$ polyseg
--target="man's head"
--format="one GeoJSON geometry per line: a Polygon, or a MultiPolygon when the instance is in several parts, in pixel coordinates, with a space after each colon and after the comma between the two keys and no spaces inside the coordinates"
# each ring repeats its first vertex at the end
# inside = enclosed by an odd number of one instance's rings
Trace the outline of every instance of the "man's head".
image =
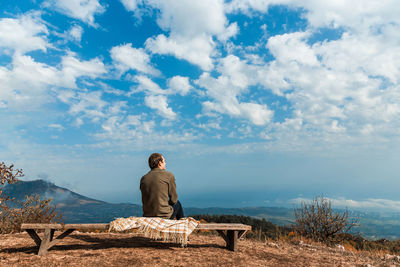
{"type": "Polygon", "coordinates": [[[161,169],[165,169],[165,161],[163,155],[159,153],[154,153],[152,154],[151,154],[148,160],[148,162],[150,169],[160,168],[161,169]]]}

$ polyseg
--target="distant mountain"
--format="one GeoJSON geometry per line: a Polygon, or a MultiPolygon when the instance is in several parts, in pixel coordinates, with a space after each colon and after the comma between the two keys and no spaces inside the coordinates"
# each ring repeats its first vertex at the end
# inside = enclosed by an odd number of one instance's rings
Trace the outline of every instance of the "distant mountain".
{"type": "Polygon", "coordinates": [[[41,198],[52,198],[53,202],[52,203],[57,205],[57,207],[70,206],[77,206],[87,204],[105,204],[106,202],[93,199],[87,197],[76,193],[65,188],[57,186],[53,183],[42,180],[24,181],[20,180],[14,184],[10,184],[6,185],[4,189],[4,193],[17,199],[18,200],[23,200],[25,197],[25,195],[32,195],[37,194],[41,196],[41,198]]]}
{"type": "Polygon", "coordinates": [[[109,222],[119,217],[140,216],[142,213],[142,209],[139,205],[123,203],[117,204],[113,204],[87,197],[76,193],[68,189],[60,187],[52,183],[43,180],[25,181],[20,180],[20,181],[14,184],[9,184],[4,187],[4,194],[13,197],[18,200],[23,200],[26,195],[30,195],[39,194],[43,200],[43,198],[53,198],[52,204],[56,205],[58,211],[64,215],[64,223],[98,223],[109,222]]]}

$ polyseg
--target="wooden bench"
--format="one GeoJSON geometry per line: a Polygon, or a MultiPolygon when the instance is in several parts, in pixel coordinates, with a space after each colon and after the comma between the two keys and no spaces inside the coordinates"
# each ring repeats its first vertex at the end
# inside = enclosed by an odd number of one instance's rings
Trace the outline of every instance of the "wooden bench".
{"type": "MultiPolygon", "coordinates": [[[[34,241],[38,247],[38,255],[45,255],[49,249],[58,243],[64,238],[70,234],[75,230],[109,230],[109,224],[47,224],[41,223],[39,224],[22,224],[21,229],[26,231],[34,241]],[[45,230],[42,239],[38,236],[37,230],[45,230]],[[56,237],[54,237],[55,229],[63,232],[56,237]]],[[[195,230],[214,230],[218,232],[221,237],[225,240],[227,249],[233,251],[237,250],[238,239],[242,237],[247,231],[251,230],[251,226],[242,224],[224,223],[200,223],[195,230]]]]}

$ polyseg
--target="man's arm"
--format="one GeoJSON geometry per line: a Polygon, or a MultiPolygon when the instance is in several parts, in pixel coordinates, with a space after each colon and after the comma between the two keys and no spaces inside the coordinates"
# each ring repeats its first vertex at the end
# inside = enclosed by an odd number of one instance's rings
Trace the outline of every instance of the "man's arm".
{"type": "Polygon", "coordinates": [[[178,198],[176,190],[176,185],[174,176],[171,174],[172,177],[171,177],[168,189],[170,191],[168,192],[169,198],[169,204],[171,205],[175,204],[178,200],[178,198]]]}

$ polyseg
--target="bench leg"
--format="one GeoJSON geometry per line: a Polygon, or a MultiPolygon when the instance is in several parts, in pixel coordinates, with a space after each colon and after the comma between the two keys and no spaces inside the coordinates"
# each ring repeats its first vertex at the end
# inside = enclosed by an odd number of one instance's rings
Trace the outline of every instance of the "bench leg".
{"type": "Polygon", "coordinates": [[[38,255],[40,256],[44,255],[48,252],[49,246],[49,245],[52,240],[51,241],[53,234],[54,236],[54,229],[45,229],[44,235],[40,245],[38,255]]]}
{"type": "Polygon", "coordinates": [[[238,238],[242,237],[245,232],[246,231],[240,230],[241,231],[235,230],[227,230],[226,233],[222,230],[217,230],[217,231],[220,235],[226,242],[226,248],[232,251],[236,251],[237,249],[238,238]]]}
{"type": "Polygon", "coordinates": [[[227,236],[227,249],[232,250],[230,251],[235,251],[237,250],[238,236],[238,231],[234,230],[228,230],[227,233],[226,238],[227,236]]]}
{"type": "Polygon", "coordinates": [[[37,234],[35,230],[31,229],[26,229],[26,231],[34,241],[38,247],[40,247],[41,241],[40,237],[37,234]]]}
{"type": "Polygon", "coordinates": [[[35,242],[36,244],[39,248],[38,255],[42,256],[46,254],[50,248],[56,244],[75,230],[76,229],[68,229],[64,232],[54,239],[54,237],[55,229],[45,229],[43,239],[40,239],[40,238],[34,229],[26,229],[26,230],[30,236],[35,242]]]}

